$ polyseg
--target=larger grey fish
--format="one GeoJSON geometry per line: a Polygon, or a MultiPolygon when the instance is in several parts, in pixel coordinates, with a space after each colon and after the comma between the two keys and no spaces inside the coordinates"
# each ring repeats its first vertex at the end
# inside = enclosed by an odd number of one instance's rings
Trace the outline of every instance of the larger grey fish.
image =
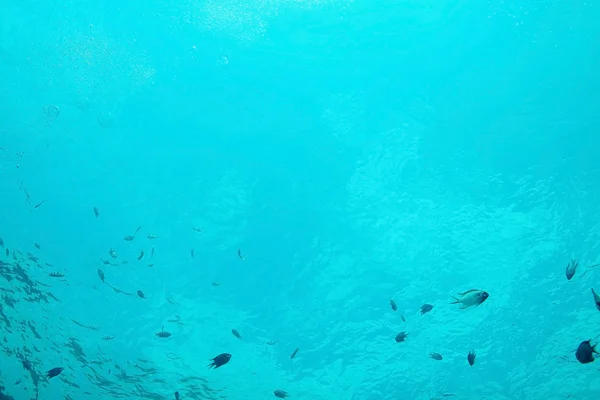
{"type": "Polygon", "coordinates": [[[454,301],[450,304],[461,304],[460,309],[465,309],[473,306],[477,306],[484,302],[489,296],[487,292],[475,289],[472,289],[459,294],[460,298],[453,297],[454,301]]]}

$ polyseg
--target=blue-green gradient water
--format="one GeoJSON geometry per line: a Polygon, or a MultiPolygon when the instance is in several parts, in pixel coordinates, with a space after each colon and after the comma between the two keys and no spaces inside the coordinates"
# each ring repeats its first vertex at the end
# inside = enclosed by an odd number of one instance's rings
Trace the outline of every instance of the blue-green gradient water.
{"type": "Polygon", "coordinates": [[[600,319],[590,289],[600,290],[600,269],[586,267],[600,262],[600,2],[593,0],[504,1],[428,0],[197,0],[126,2],[111,0],[4,0],[0,5],[0,238],[0,388],[16,400],[136,399],[141,400],[180,399],[277,400],[275,390],[287,391],[290,400],[527,400],[600,399],[600,361],[580,364],[574,351],[583,340],[600,341],[600,319]],[[491,296],[481,306],[460,310],[451,297],[471,289],[486,290],[491,296]],[[228,365],[208,370],[209,360],[224,352],[233,355],[228,365]],[[581,264],[573,280],[566,280],[565,268],[572,258],[581,264]],[[45,380],[48,369],[65,368],[59,376],[45,380]],[[477,353],[473,367],[466,360],[470,349],[477,353]],[[404,343],[393,340],[400,331],[408,333],[404,343]],[[423,304],[433,304],[431,312],[420,314],[423,304]]]}

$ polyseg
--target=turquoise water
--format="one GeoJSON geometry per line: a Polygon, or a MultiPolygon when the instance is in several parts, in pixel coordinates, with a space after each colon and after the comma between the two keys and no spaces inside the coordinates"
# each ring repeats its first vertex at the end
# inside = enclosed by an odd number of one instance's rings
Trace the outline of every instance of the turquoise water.
{"type": "Polygon", "coordinates": [[[197,0],[132,2],[100,1],[4,1],[0,7],[0,235],[9,254],[0,253],[0,387],[15,399],[173,399],[176,390],[182,399],[276,399],[274,391],[283,389],[291,399],[413,400],[434,399],[600,399],[600,364],[578,364],[574,351],[583,340],[600,341],[600,317],[589,288],[600,290],[600,270],[585,268],[600,262],[600,154],[598,128],[600,121],[600,3],[593,1],[487,1],[197,0]],[[463,310],[450,303],[454,295],[472,289],[486,290],[491,296],[481,305],[463,310]],[[232,361],[217,369],[208,369],[209,359],[230,352],[232,361]],[[572,281],[565,278],[565,268],[572,258],[582,264],[572,281]],[[44,381],[47,370],[63,367],[61,375],[44,381]],[[466,360],[470,350],[477,352],[473,367],[466,360]],[[421,315],[422,304],[433,304],[431,312],[421,315]],[[393,340],[400,331],[408,333],[404,342],[393,340]]]}

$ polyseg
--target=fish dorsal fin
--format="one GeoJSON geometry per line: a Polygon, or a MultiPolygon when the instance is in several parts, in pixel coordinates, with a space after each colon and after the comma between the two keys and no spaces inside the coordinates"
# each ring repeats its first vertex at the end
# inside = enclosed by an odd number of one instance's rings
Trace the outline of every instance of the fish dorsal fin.
{"type": "Polygon", "coordinates": [[[475,292],[479,291],[476,289],[473,289],[469,290],[463,293],[460,293],[461,296],[464,296],[469,293],[475,292]]]}

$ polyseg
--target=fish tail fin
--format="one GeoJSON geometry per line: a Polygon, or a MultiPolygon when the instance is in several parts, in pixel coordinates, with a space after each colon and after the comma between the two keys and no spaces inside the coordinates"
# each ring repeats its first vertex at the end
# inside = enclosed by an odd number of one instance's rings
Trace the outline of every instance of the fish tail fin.
{"type": "Polygon", "coordinates": [[[459,304],[460,302],[460,300],[454,296],[451,296],[451,298],[455,301],[450,302],[450,304],[459,304]]]}

